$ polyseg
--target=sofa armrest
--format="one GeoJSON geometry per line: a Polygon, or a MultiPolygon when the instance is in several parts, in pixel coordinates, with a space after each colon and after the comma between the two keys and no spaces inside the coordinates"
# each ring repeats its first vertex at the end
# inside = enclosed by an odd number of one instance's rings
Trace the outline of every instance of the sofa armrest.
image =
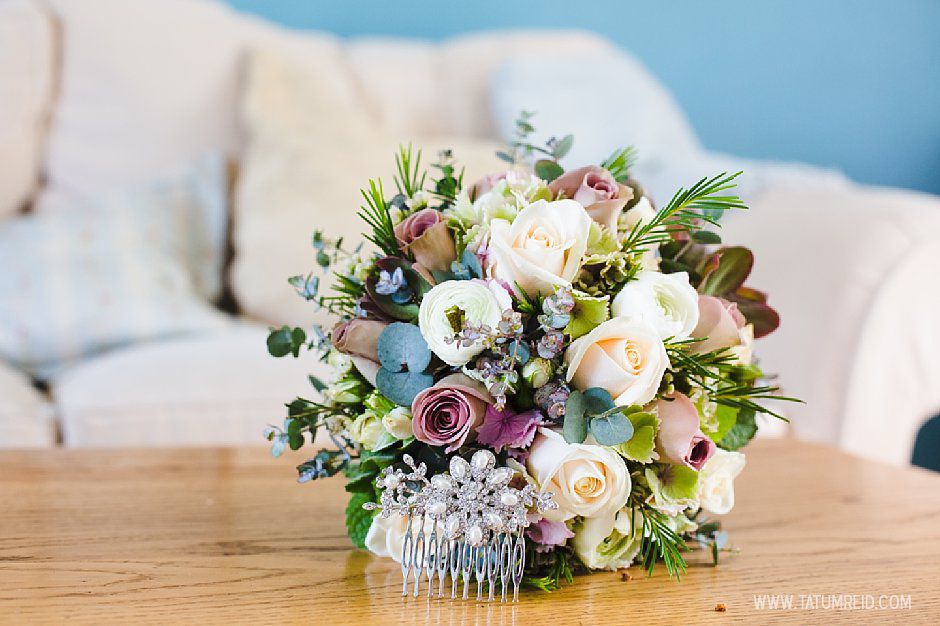
{"type": "Polygon", "coordinates": [[[765,371],[781,373],[779,382],[787,394],[801,397],[807,404],[784,407],[798,436],[836,445],[869,458],[899,464],[909,463],[916,431],[940,406],[940,293],[934,271],[940,264],[940,244],[932,235],[940,230],[940,199],[912,192],[856,186],[844,188],[770,188],[754,200],[747,214],[729,215],[723,228],[725,241],[752,247],[758,260],[749,284],[770,294],[770,303],[781,313],[782,325],[777,332],[758,343],[757,352],[765,371]]]}

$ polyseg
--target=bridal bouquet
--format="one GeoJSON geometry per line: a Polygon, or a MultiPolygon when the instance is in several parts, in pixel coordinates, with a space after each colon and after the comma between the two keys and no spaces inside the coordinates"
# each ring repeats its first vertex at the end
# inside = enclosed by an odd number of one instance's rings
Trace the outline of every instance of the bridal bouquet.
{"type": "Polygon", "coordinates": [[[522,114],[516,139],[500,156],[508,169],[467,184],[451,153],[443,152],[428,174],[410,147],[399,150],[394,195],[375,180],[363,192],[366,249],[313,233],[316,262],[332,274],[332,287],[321,294],[318,275],[290,277],[299,295],[339,318],[330,331],[284,327],[271,330],[267,348],[276,357],[318,348],[335,373],[328,382],[310,377],[321,399],[291,401],[283,428],[267,428],[274,454],[310,443],[319,432],[335,444],[297,467],[301,483],[344,472],[351,498],[345,514],[348,533],[354,545],[397,560],[417,560],[416,534],[443,555],[516,537],[509,547],[523,584],[551,591],[578,571],[622,569],[638,562],[651,571],[657,561],[676,577],[686,568],[683,553],[693,546],[708,547],[716,561],[725,539],[709,516],[728,513],[734,504],[733,481],[746,465],[741,449],[756,434],[756,414],[778,415],[763,401],[778,397],[752,358],[752,341],[775,330],[779,319],[762,292],[745,285],[754,260],[748,248],[724,245],[716,229],[723,211],[747,208],[731,191],[737,174],[704,178],[657,208],[630,173],[633,150],[619,150],[602,162],[564,171],[559,161],[571,148],[572,136],[532,145],[529,114],[522,114]]]}

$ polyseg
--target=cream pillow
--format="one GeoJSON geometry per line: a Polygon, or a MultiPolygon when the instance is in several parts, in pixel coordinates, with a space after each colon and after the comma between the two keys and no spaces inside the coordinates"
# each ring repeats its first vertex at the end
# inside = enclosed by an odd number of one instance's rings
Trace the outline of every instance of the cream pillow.
{"type": "Polygon", "coordinates": [[[53,38],[50,18],[36,3],[29,0],[5,0],[0,3],[0,165],[0,218],[16,213],[29,200],[37,185],[42,144],[50,103],[53,80],[53,38]]]}
{"type": "Polygon", "coordinates": [[[367,112],[341,60],[320,54],[305,53],[302,44],[290,49],[269,49],[251,56],[242,113],[248,143],[236,196],[235,260],[233,267],[233,289],[245,314],[273,324],[308,325],[314,315],[311,305],[298,298],[287,282],[288,276],[310,272],[316,267],[309,237],[316,228],[333,237],[343,236],[354,243],[362,239],[363,223],[356,216],[362,200],[359,191],[371,177],[382,177],[388,198],[394,195],[394,154],[399,144],[411,140],[423,150],[423,162],[430,163],[441,148],[452,148],[470,180],[499,169],[496,142],[438,137],[428,139],[401,137],[383,129],[367,112]]]}

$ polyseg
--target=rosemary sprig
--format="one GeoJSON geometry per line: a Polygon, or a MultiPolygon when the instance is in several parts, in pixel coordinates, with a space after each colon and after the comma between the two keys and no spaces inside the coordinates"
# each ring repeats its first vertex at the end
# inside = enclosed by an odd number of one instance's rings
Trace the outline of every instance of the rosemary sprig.
{"type": "Polygon", "coordinates": [[[362,207],[358,214],[371,228],[372,232],[365,234],[365,238],[376,245],[382,252],[389,256],[399,256],[400,252],[394,232],[394,227],[385,198],[381,180],[369,180],[369,190],[360,190],[367,204],[362,207]]]}
{"type": "Polygon", "coordinates": [[[732,209],[748,209],[737,195],[717,195],[722,192],[735,187],[734,181],[742,172],[732,174],[722,173],[710,178],[703,178],[687,190],[680,188],[667,205],[659,211],[651,220],[637,224],[630,233],[623,245],[623,250],[630,252],[641,252],[653,246],[668,243],[673,233],[684,231],[691,233],[701,229],[703,223],[718,226],[717,218],[722,212],[732,209]]]}
{"type": "Polygon", "coordinates": [[[647,571],[648,575],[652,575],[655,564],[659,559],[663,562],[669,575],[679,580],[681,574],[685,572],[687,567],[682,552],[690,550],[685,542],[667,523],[667,516],[653,508],[642,499],[632,495],[631,516],[635,520],[635,512],[639,513],[643,520],[641,530],[634,527],[633,532],[643,532],[639,555],[640,559],[647,571]]]}
{"type": "Polygon", "coordinates": [[[629,172],[635,163],[637,151],[632,145],[627,147],[615,150],[610,156],[601,163],[601,167],[606,168],[618,182],[623,183],[629,178],[629,172]]]}
{"type": "Polygon", "coordinates": [[[421,152],[420,148],[415,155],[410,142],[407,147],[400,145],[399,150],[395,157],[397,173],[395,177],[395,182],[398,192],[410,198],[414,197],[415,193],[423,189],[427,173],[420,170],[421,152]]]}

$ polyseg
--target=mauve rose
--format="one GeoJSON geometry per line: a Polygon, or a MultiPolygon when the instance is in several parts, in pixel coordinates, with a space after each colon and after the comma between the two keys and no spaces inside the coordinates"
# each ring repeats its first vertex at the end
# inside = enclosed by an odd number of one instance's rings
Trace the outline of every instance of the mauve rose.
{"type": "Polygon", "coordinates": [[[715,453],[716,445],[700,431],[698,411],[688,396],[675,392],[658,401],[655,405],[661,423],[656,442],[656,448],[662,461],[678,465],[685,465],[697,471],[701,469],[711,456],[715,453]]]}
{"type": "Polygon", "coordinates": [[[742,343],[741,330],[746,326],[746,320],[739,310],[736,304],[718,297],[701,295],[698,300],[699,314],[699,319],[691,337],[704,340],[693,344],[694,352],[703,353],[736,346],[742,343]]]}
{"type": "Polygon", "coordinates": [[[565,197],[573,199],[583,205],[594,221],[606,227],[616,234],[618,219],[624,207],[633,197],[633,190],[628,186],[618,183],[607,169],[596,166],[586,166],[566,173],[551,182],[549,187],[553,194],[563,193],[565,197]]]}
{"type": "Polygon", "coordinates": [[[487,175],[473,183],[468,191],[470,200],[475,200],[479,198],[484,194],[492,190],[500,180],[506,179],[506,173],[491,174],[487,175]]]}
{"type": "Polygon", "coordinates": [[[332,331],[332,344],[339,352],[350,355],[364,357],[373,361],[378,361],[377,345],[379,337],[387,324],[382,322],[357,318],[337,324],[332,331]]]}
{"type": "Polygon", "coordinates": [[[403,251],[412,253],[417,263],[430,270],[448,270],[456,257],[456,251],[453,239],[442,214],[434,209],[427,208],[413,214],[394,227],[395,236],[403,251]]]}
{"type": "Polygon", "coordinates": [[[459,448],[470,438],[475,436],[475,428],[482,423],[487,407],[493,403],[493,398],[481,384],[460,373],[447,376],[433,386],[419,393],[414,400],[412,406],[412,425],[415,438],[430,445],[439,446],[446,445],[445,452],[451,452],[459,448]]]}

